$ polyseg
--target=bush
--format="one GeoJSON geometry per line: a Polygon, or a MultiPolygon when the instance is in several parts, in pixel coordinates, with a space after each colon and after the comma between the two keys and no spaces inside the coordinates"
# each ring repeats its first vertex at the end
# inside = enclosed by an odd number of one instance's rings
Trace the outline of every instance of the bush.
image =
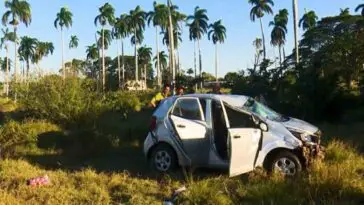
{"type": "Polygon", "coordinates": [[[102,113],[112,110],[120,113],[125,116],[131,111],[139,111],[141,106],[139,99],[133,93],[113,92],[108,93],[104,96],[96,91],[96,86],[94,81],[90,80],[84,80],[76,78],[68,78],[64,81],[60,76],[48,76],[38,81],[29,83],[29,85],[18,86],[19,100],[20,105],[27,115],[33,118],[46,119],[61,125],[82,127],[89,126],[93,126],[102,113]]]}
{"type": "Polygon", "coordinates": [[[129,92],[111,92],[106,95],[104,102],[104,104],[109,108],[108,110],[116,111],[116,112],[120,113],[125,117],[123,118],[127,118],[127,115],[131,112],[140,111],[142,106],[140,101],[138,97],[135,93],[129,92]]]}
{"type": "Polygon", "coordinates": [[[64,82],[60,76],[48,76],[38,81],[29,83],[29,85],[23,85],[18,88],[19,98],[19,102],[28,116],[34,117],[42,119],[47,119],[53,122],[64,124],[76,124],[82,122],[86,124],[93,120],[102,106],[100,98],[95,92],[88,92],[88,90],[83,87],[83,81],[76,78],[68,78],[64,82]]]}
{"type": "Polygon", "coordinates": [[[50,132],[60,131],[59,127],[53,124],[49,123],[45,121],[28,121],[24,123],[20,123],[15,121],[10,121],[3,126],[0,130],[0,146],[1,154],[0,152],[2,158],[6,157],[10,157],[14,156],[18,154],[17,152],[23,152],[26,148],[31,150],[37,147],[38,136],[43,133],[50,132]]]}

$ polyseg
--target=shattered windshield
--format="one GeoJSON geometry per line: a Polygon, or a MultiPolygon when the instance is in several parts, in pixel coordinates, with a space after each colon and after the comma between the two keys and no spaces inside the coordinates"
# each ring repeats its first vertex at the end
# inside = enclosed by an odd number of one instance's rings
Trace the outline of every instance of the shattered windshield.
{"type": "Polygon", "coordinates": [[[244,106],[245,108],[255,114],[262,118],[268,119],[274,121],[280,121],[278,122],[286,121],[289,119],[278,113],[266,106],[258,102],[251,98],[244,104],[244,106]]]}

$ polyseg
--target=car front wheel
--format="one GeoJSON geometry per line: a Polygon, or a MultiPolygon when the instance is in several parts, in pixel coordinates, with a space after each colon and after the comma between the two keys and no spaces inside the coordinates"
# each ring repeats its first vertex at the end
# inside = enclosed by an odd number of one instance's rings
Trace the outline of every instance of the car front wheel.
{"type": "Polygon", "coordinates": [[[151,165],[154,170],[161,172],[167,172],[171,171],[175,169],[177,165],[177,159],[176,155],[174,151],[170,146],[163,144],[161,144],[154,148],[149,159],[151,165]]]}
{"type": "Polygon", "coordinates": [[[288,151],[281,151],[274,156],[269,160],[268,167],[268,171],[271,172],[277,172],[282,174],[286,176],[295,176],[301,172],[302,170],[302,165],[298,157],[294,154],[288,151]]]}

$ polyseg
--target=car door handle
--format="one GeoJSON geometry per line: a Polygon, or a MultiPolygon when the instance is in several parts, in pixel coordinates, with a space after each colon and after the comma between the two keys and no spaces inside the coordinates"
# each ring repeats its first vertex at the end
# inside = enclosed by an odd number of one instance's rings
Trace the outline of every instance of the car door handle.
{"type": "Polygon", "coordinates": [[[237,139],[241,138],[241,136],[235,136],[232,138],[237,139]]]}
{"type": "Polygon", "coordinates": [[[185,128],[187,126],[183,125],[177,125],[178,128],[185,128]]]}

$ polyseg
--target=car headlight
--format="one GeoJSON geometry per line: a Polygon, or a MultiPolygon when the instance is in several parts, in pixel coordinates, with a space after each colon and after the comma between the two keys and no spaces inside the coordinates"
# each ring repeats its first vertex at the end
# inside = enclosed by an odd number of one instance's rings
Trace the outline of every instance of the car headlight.
{"type": "Polygon", "coordinates": [[[310,134],[297,132],[298,131],[289,130],[292,134],[292,135],[301,140],[304,142],[312,142],[313,140],[312,141],[312,136],[310,134]]]}
{"type": "Polygon", "coordinates": [[[301,136],[301,140],[305,142],[312,142],[312,136],[306,133],[302,133],[301,136]]]}

